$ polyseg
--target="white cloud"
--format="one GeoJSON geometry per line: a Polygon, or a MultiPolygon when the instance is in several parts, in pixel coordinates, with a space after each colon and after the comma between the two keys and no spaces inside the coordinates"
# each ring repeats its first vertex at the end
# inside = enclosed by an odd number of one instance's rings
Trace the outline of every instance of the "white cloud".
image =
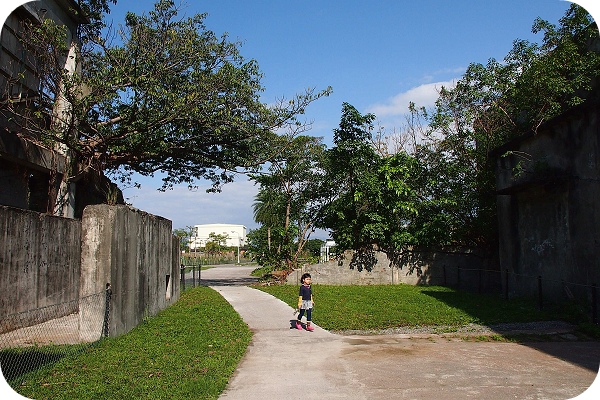
{"type": "Polygon", "coordinates": [[[421,80],[423,82],[429,83],[433,82],[436,77],[445,76],[445,77],[450,76],[460,76],[466,71],[466,67],[456,67],[454,68],[447,68],[438,70],[424,76],[421,80]]]}
{"type": "MultiPolygon", "coordinates": [[[[245,225],[249,230],[256,229],[260,226],[254,221],[252,206],[259,187],[249,180],[240,180],[235,182],[224,185],[221,193],[205,193],[206,187],[191,192],[186,186],[177,186],[172,190],[161,192],[155,189],[160,185],[160,181],[153,183],[149,182],[144,184],[140,189],[129,188],[124,190],[124,196],[127,203],[132,203],[134,207],[149,213],[171,220],[173,229],[183,229],[187,226],[212,223],[228,223],[245,225]]],[[[310,237],[324,240],[329,237],[326,231],[318,230],[310,237]]]]}
{"type": "Polygon", "coordinates": [[[242,224],[252,230],[258,226],[254,223],[252,205],[258,189],[251,181],[242,180],[224,185],[222,193],[206,193],[204,188],[192,191],[185,186],[178,186],[163,193],[155,189],[160,185],[145,184],[139,189],[125,189],[124,194],[127,203],[132,203],[134,207],[152,214],[172,220],[174,229],[200,224],[213,223],[225,223],[242,224]]]}
{"type": "Polygon", "coordinates": [[[408,113],[409,102],[413,102],[418,107],[430,107],[434,105],[438,97],[439,90],[443,87],[453,87],[456,81],[452,81],[436,82],[424,84],[399,94],[389,99],[384,103],[375,104],[368,107],[367,111],[376,115],[378,118],[403,115],[408,113]]]}

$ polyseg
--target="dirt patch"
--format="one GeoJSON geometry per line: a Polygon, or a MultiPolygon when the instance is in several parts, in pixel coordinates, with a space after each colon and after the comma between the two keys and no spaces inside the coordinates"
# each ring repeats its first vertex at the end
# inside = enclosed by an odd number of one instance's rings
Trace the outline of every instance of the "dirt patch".
{"type": "Polygon", "coordinates": [[[19,329],[0,335],[0,349],[17,347],[38,346],[54,344],[56,345],[65,344],[77,344],[81,342],[79,332],[79,314],[72,314],[67,316],[55,319],[29,327],[19,329]]]}
{"type": "Polygon", "coordinates": [[[342,338],[346,345],[338,361],[345,365],[348,373],[358,385],[364,389],[368,398],[436,398],[453,399],[476,398],[502,399],[509,398],[537,398],[560,399],[571,398],[583,392],[594,381],[600,359],[600,342],[542,342],[522,343],[490,341],[468,341],[461,337],[452,337],[444,335],[424,334],[414,335],[398,334],[396,335],[354,336],[342,338]]]}

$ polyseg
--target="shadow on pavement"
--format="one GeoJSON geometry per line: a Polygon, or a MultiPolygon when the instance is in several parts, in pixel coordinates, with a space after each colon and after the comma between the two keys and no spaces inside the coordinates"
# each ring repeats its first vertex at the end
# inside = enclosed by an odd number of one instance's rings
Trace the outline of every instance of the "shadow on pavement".
{"type": "Polygon", "coordinates": [[[593,371],[598,372],[600,364],[600,342],[574,342],[525,342],[522,344],[557,358],[593,371]]]}
{"type": "Polygon", "coordinates": [[[541,341],[522,341],[522,345],[535,349],[575,365],[597,372],[600,364],[600,341],[582,341],[572,334],[576,327],[562,321],[542,321],[527,323],[518,323],[508,324],[496,323],[499,318],[498,313],[502,311],[496,304],[498,298],[478,295],[479,302],[472,301],[474,294],[466,292],[440,292],[424,290],[422,293],[430,296],[452,307],[459,309],[480,320],[481,324],[489,327],[501,335],[517,335],[521,333],[532,335],[541,335],[541,341]],[[506,327],[508,326],[522,326],[512,329],[506,327]]]}
{"type": "Polygon", "coordinates": [[[258,281],[258,278],[252,277],[246,277],[242,278],[238,278],[216,279],[201,279],[198,285],[205,286],[248,286],[258,281]]]}
{"type": "Polygon", "coordinates": [[[189,272],[185,275],[185,287],[189,288],[197,286],[248,286],[258,282],[258,277],[251,276],[251,271],[256,268],[252,266],[219,265],[201,271],[197,271],[196,274],[189,272]]]}

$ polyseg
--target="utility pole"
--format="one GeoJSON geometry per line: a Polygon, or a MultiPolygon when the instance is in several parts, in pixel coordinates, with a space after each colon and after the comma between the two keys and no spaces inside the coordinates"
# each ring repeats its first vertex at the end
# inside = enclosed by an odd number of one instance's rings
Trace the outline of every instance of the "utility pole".
{"type": "Polygon", "coordinates": [[[236,234],[237,236],[237,264],[240,264],[240,243],[241,239],[239,233],[235,231],[231,231],[231,232],[236,234]]]}

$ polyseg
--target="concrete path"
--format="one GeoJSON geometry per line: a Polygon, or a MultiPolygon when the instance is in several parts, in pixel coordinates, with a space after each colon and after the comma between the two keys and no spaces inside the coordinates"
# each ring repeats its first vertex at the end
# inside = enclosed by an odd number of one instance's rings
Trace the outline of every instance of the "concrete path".
{"type": "MultiPolygon", "coordinates": [[[[499,342],[467,341],[459,337],[429,334],[411,335],[342,336],[330,333],[317,326],[313,333],[289,328],[289,321],[294,319],[293,309],[281,301],[263,292],[246,286],[226,285],[211,285],[233,306],[254,333],[251,345],[222,396],[223,399],[242,399],[263,398],[273,400],[289,398],[361,399],[568,399],[581,394],[591,385],[597,375],[600,359],[600,343],[575,341],[520,344],[499,342]]],[[[225,267],[203,271],[203,280],[227,282],[227,275],[238,282],[248,275],[252,267],[225,267]]],[[[587,393],[581,398],[599,398],[594,396],[587,393]]],[[[318,308],[314,317],[318,324],[318,308]]]]}

